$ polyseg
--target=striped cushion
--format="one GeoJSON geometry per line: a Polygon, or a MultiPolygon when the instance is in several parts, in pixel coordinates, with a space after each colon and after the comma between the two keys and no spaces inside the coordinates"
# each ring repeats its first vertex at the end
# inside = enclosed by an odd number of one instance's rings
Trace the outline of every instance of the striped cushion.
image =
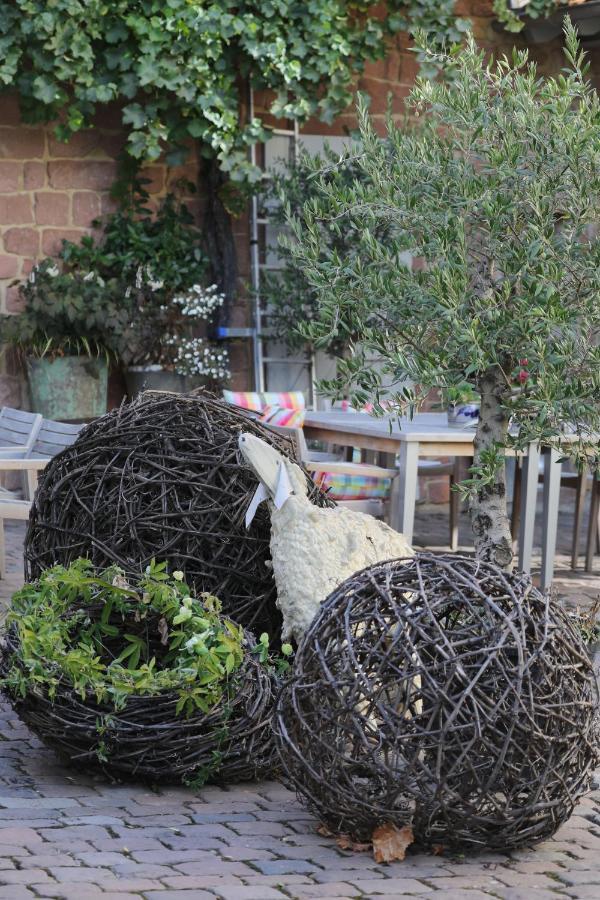
{"type": "Polygon", "coordinates": [[[276,406],[287,409],[305,409],[305,403],[304,396],[301,391],[285,392],[238,392],[223,390],[223,399],[230,404],[246,409],[254,411],[263,412],[267,406],[276,406]]]}
{"type": "Polygon", "coordinates": [[[385,498],[389,495],[391,487],[391,478],[331,473],[324,472],[313,475],[314,479],[321,489],[328,492],[328,496],[335,500],[349,500],[385,498]]]}
{"type": "Polygon", "coordinates": [[[299,428],[303,427],[305,415],[305,409],[292,409],[286,408],[276,405],[268,405],[261,414],[260,419],[262,422],[277,426],[283,426],[299,428]]]}

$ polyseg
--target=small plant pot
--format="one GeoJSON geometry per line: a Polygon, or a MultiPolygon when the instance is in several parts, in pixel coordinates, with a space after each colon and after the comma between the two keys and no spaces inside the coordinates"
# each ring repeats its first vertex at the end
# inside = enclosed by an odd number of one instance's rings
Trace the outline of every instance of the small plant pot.
{"type": "Polygon", "coordinates": [[[52,359],[46,358],[27,358],[27,368],[32,410],[42,414],[45,418],[63,421],[78,421],[94,419],[105,414],[107,410],[108,365],[105,357],[65,356],[52,359]]]}
{"type": "Polygon", "coordinates": [[[450,404],[447,411],[448,417],[448,426],[451,428],[462,429],[476,427],[479,419],[480,409],[480,404],[472,402],[470,403],[460,403],[450,404]]]}
{"type": "MultiPolygon", "coordinates": [[[[583,44],[587,41],[597,40],[600,35],[600,0],[587,0],[587,2],[572,6],[561,5],[553,15],[535,18],[527,15],[527,7],[517,14],[524,24],[521,34],[526,42],[530,44],[542,44],[559,38],[563,33],[563,26],[564,18],[567,14],[577,29],[579,37],[583,44]]],[[[496,22],[494,28],[499,31],[505,30],[502,24],[496,22]]]]}

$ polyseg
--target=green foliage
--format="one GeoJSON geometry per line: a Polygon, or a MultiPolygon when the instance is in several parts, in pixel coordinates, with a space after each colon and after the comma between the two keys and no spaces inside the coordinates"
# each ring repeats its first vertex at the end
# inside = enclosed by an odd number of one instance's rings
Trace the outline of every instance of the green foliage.
{"type": "MultiPolygon", "coordinates": [[[[270,248],[270,252],[278,256],[277,268],[265,272],[261,280],[261,296],[267,307],[269,333],[286,344],[292,352],[306,346],[306,324],[320,320],[319,294],[308,279],[303,265],[282,241],[279,246],[270,248]]],[[[323,183],[340,191],[348,188],[354,180],[363,178],[362,168],[349,157],[343,166],[339,166],[339,155],[326,145],[321,155],[310,156],[303,152],[295,164],[273,175],[266,198],[269,205],[269,221],[277,228],[284,228],[289,215],[297,216],[307,202],[320,196],[323,183]]],[[[322,220],[318,222],[320,253],[323,262],[332,256],[348,259],[354,257],[361,247],[361,234],[351,226],[341,230],[335,221],[322,220]]],[[[322,339],[319,345],[333,355],[345,357],[357,337],[354,332],[341,323],[340,328],[326,344],[322,339]]],[[[378,232],[383,240],[388,226],[383,222],[378,232]]]]}
{"type": "MultiPolygon", "coordinates": [[[[498,19],[504,26],[507,31],[514,32],[518,32],[522,30],[525,24],[524,20],[510,7],[509,0],[494,0],[493,9],[498,19]]],[[[519,12],[525,12],[527,16],[533,19],[549,17],[557,11],[557,7],[568,5],[568,0],[530,0],[530,3],[519,12]]]]}
{"type": "Polygon", "coordinates": [[[128,152],[137,159],[156,159],[167,146],[171,163],[181,162],[190,140],[199,140],[207,154],[218,156],[222,167],[234,178],[259,177],[247,160],[247,147],[261,138],[263,131],[258,119],[241,124],[239,113],[246,83],[275,93],[270,109],[274,116],[304,119],[317,113],[329,120],[350,102],[352,77],[370,60],[382,55],[391,19],[374,15],[376,4],[362,1],[316,0],[308,4],[284,0],[217,0],[209,4],[193,0],[59,0],[0,0],[0,85],[19,90],[24,117],[30,122],[60,120],[56,135],[64,140],[91,123],[98,106],[115,101],[122,104],[122,118],[129,131],[128,152]]]}
{"type": "Polygon", "coordinates": [[[206,289],[207,261],[201,247],[202,237],[186,205],[169,193],[154,215],[145,205],[148,198],[142,184],[138,182],[133,205],[121,209],[105,218],[99,239],[84,236],[79,244],[64,242],[61,258],[79,275],[99,277],[110,289],[107,299],[123,310],[125,319],[115,338],[115,350],[124,366],[154,365],[186,374],[207,375],[217,383],[227,377],[227,352],[221,345],[214,345],[206,340],[206,326],[222,303],[222,297],[212,288],[206,289]]]}
{"type": "Polygon", "coordinates": [[[34,269],[28,279],[19,290],[25,302],[24,310],[19,315],[0,315],[0,343],[7,342],[22,352],[36,357],[66,355],[94,355],[104,353],[110,354],[116,351],[120,335],[129,320],[124,304],[119,302],[118,285],[113,277],[107,280],[99,276],[70,270],[54,260],[47,259],[34,269]]]}
{"type": "Polygon", "coordinates": [[[147,206],[148,198],[143,181],[139,181],[133,202],[93,224],[101,230],[101,237],[96,241],[90,236],[84,236],[79,244],[65,241],[60,255],[71,267],[85,273],[95,271],[105,279],[119,278],[125,286],[134,285],[139,269],[150,270],[154,280],[165,284],[159,299],[165,303],[175,294],[187,290],[195,283],[202,282],[206,275],[207,261],[201,247],[202,237],[187,206],[170,193],[166,196],[155,214],[147,206]]]}
{"type": "Polygon", "coordinates": [[[600,245],[596,237],[600,221],[600,103],[586,76],[586,66],[572,26],[566,25],[567,70],[553,78],[541,80],[525,51],[489,66],[471,38],[463,52],[452,56],[453,84],[419,79],[407,103],[417,126],[400,129],[390,123],[387,143],[377,137],[365,109],[361,109],[361,154],[347,163],[363,170],[350,186],[342,179],[321,178],[319,198],[308,201],[301,216],[290,220],[295,237],[288,247],[319,297],[320,317],[305,329],[308,339],[328,345],[344,330],[361,337],[350,360],[341,361],[333,393],[341,383],[354,382],[356,402],[391,392],[403,407],[414,406],[432,388],[448,389],[466,383],[479,391],[493,383],[496,392],[483,412],[478,437],[490,430],[489,414],[500,430],[502,444],[524,447],[534,439],[556,447],[565,431],[572,432],[574,456],[599,455],[589,434],[600,429],[600,245]],[[324,260],[321,236],[324,225],[342,232],[353,230],[360,238],[355,252],[346,258],[332,251],[324,260]],[[405,250],[422,259],[422,266],[412,269],[400,263],[405,250]],[[508,436],[508,421],[519,426],[518,435],[508,436]],[[378,237],[383,224],[389,229],[384,240],[378,237]]]}
{"type": "Polygon", "coordinates": [[[177,697],[176,714],[188,716],[197,710],[207,713],[235,688],[235,675],[243,660],[245,640],[241,627],[220,616],[220,602],[208,594],[192,597],[180,571],[168,576],[165,563],[153,563],[135,586],[128,583],[116,565],[96,574],[90,562],[81,558],[66,568],[59,565],[45,571],[36,583],[26,585],[13,596],[6,626],[16,628],[20,645],[3,683],[17,699],[32,691],[44,691],[52,699],[59,684],[75,690],[84,699],[89,697],[118,711],[125,709],[130,695],[154,695],[173,691],[177,697]],[[100,606],[101,613],[91,616],[91,610],[100,606]]]}

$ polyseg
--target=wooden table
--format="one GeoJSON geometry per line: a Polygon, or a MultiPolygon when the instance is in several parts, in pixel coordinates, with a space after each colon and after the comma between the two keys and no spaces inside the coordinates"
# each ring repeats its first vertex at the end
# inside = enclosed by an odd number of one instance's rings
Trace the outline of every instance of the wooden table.
{"type": "MultiPolygon", "coordinates": [[[[394,481],[390,507],[390,525],[405,534],[410,543],[413,537],[417,484],[418,461],[420,457],[473,457],[474,428],[456,429],[448,426],[446,413],[421,413],[413,419],[374,418],[365,414],[332,410],[327,412],[307,411],[304,424],[304,431],[307,438],[322,440],[328,443],[399,455],[398,476],[394,481]]],[[[552,581],[556,543],[561,472],[560,454],[552,449],[544,454],[544,525],[543,529],[541,586],[545,589],[552,581]]],[[[521,498],[521,521],[518,546],[518,564],[520,569],[530,572],[532,556],[540,455],[540,446],[532,443],[524,457],[521,498]]]]}

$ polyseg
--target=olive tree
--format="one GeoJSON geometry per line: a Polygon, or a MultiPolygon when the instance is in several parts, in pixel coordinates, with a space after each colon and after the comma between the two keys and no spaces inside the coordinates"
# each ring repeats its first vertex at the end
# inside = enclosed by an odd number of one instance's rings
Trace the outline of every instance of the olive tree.
{"type": "Polygon", "coordinates": [[[512,544],[507,514],[504,462],[506,448],[524,449],[530,441],[561,447],[568,431],[570,452],[580,463],[599,464],[592,433],[600,430],[600,246],[596,237],[600,216],[600,109],[598,97],[586,79],[587,67],[572,26],[565,24],[567,69],[555,78],[541,79],[524,51],[488,64],[471,37],[464,49],[445,61],[453,70],[452,82],[418,80],[407,102],[412,126],[399,128],[390,121],[385,142],[376,134],[365,108],[360,109],[360,149],[347,162],[363,171],[350,185],[345,178],[320,178],[318,195],[296,216],[290,213],[290,250],[318,295],[319,315],[306,329],[312,340],[329,343],[340,330],[358,336],[350,359],[339,361],[338,381],[353,384],[356,401],[380,400],[387,391],[403,409],[414,410],[432,388],[448,389],[468,382],[481,396],[481,411],[468,490],[477,555],[507,568],[512,564],[512,544]],[[348,257],[333,251],[324,257],[320,234],[324,220],[330,227],[360,235],[360,247],[348,257]],[[403,266],[400,255],[409,249],[419,265],[403,266]]]}

